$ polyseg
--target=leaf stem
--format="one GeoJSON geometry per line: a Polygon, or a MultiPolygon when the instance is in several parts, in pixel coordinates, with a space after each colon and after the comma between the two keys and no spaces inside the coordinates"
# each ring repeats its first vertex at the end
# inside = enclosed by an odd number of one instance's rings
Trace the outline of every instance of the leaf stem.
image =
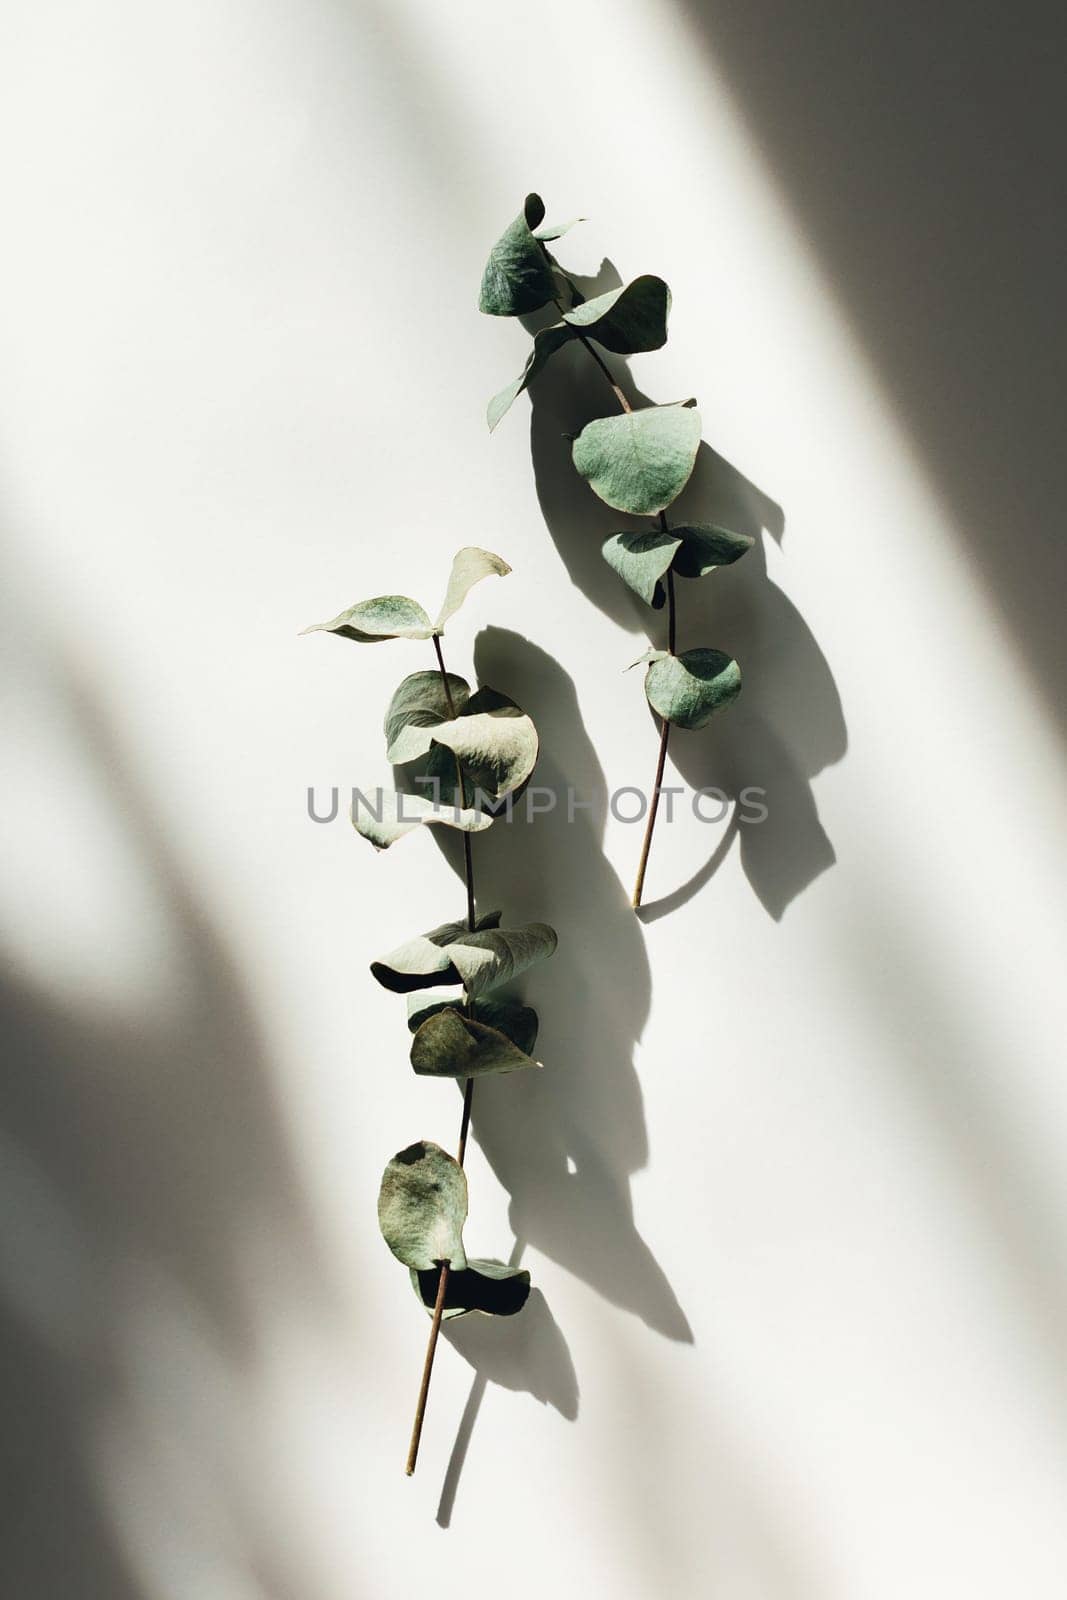
{"type": "MultiPolygon", "coordinates": [[[[442,1317],[449,1273],[449,1263],[442,1262],[414,1420],[405,1469],[406,1475],[411,1476],[415,1471],[430,1383],[442,1317]]],[[[474,871],[470,833],[464,832],[463,838],[468,930],[473,931],[476,923],[474,871]]],[[[472,1107],[474,1079],[470,1076],[465,1080],[462,1116],[456,1162],[462,1168],[464,1164],[472,1107]]],[[[447,707],[452,718],[457,716],[438,634],[432,636],[447,707]]],[[[462,808],[466,809],[466,797],[462,763],[455,754],[458,797],[462,808]]],[[[473,1002],[465,995],[465,1008],[469,1018],[473,1012],[473,1002]]]]}
{"type": "MultiPolygon", "coordinates": [[[[464,864],[467,899],[467,926],[469,931],[474,931],[476,919],[472,847],[470,833],[463,831],[464,864]]],[[[432,640],[439,668],[444,694],[450,715],[454,720],[457,714],[449,682],[438,635],[434,633],[432,640]]],[[[462,766],[458,755],[454,755],[458,794],[461,808],[466,809],[467,804],[462,766]]]]}
{"type": "MultiPolygon", "coordinates": [[[[655,780],[631,904],[635,910],[640,907],[646,870],[658,808],[660,792],[668,747],[670,724],[665,718],[662,722],[655,780]]],[[[622,389],[615,381],[606,365],[587,338],[579,333],[578,338],[603,374],[625,413],[632,413],[632,407],[622,389]]],[[[669,568],[666,575],[668,604],[668,649],[671,655],[675,654],[676,626],[674,581],[673,570],[669,568]]],[[[658,514],[663,532],[670,532],[664,510],[658,514]]],[[[565,309],[559,297],[553,296],[554,302],[562,314],[565,309]]]]}
{"type": "MultiPolygon", "coordinates": [[[[587,337],[578,332],[577,338],[592,358],[604,376],[616,397],[623,411],[630,414],[633,409],[621,387],[616,383],[610,371],[587,337]]],[[[554,296],[553,301],[561,313],[565,312],[565,308],[559,298],[554,296]]]]}
{"type": "Polygon", "coordinates": [[[421,1380],[416,1410],[405,1468],[406,1475],[410,1476],[414,1473],[418,1454],[431,1375],[442,1317],[449,1274],[449,1263],[441,1262],[439,1281],[421,1380]]]}
{"type": "MultiPolygon", "coordinates": [[[[669,739],[670,723],[665,717],[661,723],[661,733],[656,770],[648,817],[632,899],[632,906],[636,911],[641,905],[644,882],[658,808],[669,739]]],[[[675,654],[676,632],[676,608],[673,570],[669,567],[666,576],[668,616],[668,649],[671,655],[675,654]]],[[[664,532],[670,532],[665,513],[660,511],[660,523],[664,532]]]]}

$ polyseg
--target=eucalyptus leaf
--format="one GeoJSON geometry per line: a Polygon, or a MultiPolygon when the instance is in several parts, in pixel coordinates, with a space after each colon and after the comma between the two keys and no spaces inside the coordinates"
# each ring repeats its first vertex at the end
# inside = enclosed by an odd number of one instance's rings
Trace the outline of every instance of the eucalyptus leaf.
{"type": "MultiPolygon", "coordinates": [[[[450,1271],[446,1285],[442,1320],[449,1320],[474,1312],[497,1316],[514,1315],[524,1307],[530,1293],[530,1275],[528,1270],[485,1259],[470,1258],[464,1270],[450,1271]]],[[[429,1313],[435,1308],[439,1286],[439,1273],[436,1269],[421,1272],[411,1270],[410,1277],[416,1294],[429,1313]]]]}
{"type": "Polygon", "coordinates": [[[545,213],[543,202],[537,194],[529,194],[526,199],[522,213],[511,223],[492,249],[484,271],[479,298],[479,310],[486,314],[502,316],[518,316],[537,310],[553,298],[555,291],[550,262],[545,251],[533,231],[542,225],[545,213]]]}
{"type": "Polygon", "coordinates": [[[663,581],[669,569],[684,578],[697,578],[738,559],[755,543],[751,537],[711,525],[690,524],[655,530],[617,533],[606,539],[601,550],[604,558],[630,588],[651,606],[659,610],[665,602],[666,594],[663,581]]]}
{"type": "Polygon", "coordinates": [[[378,1198],[378,1216],[381,1232],[393,1254],[405,1265],[416,1271],[431,1271],[444,1261],[457,1272],[468,1267],[462,1241],[462,1231],[469,1207],[466,1175],[453,1157],[431,1141],[420,1141],[399,1152],[385,1167],[378,1198]]]}
{"type": "Polygon", "coordinates": [[[379,789],[371,795],[359,798],[364,792],[359,790],[352,810],[351,821],[357,832],[382,851],[419,826],[439,824],[468,833],[483,831],[492,824],[493,819],[480,810],[437,804],[424,796],[400,793],[379,789]]]}
{"type": "Polygon", "coordinates": [[[418,1027],[411,1044],[410,1059],[414,1071],[420,1075],[461,1078],[513,1071],[541,1065],[515,1045],[507,1035],[473,1018],[464,1017],[456,1008],[447,1007],[428,1016],[418,1027]]]}
{"type": "Polygon", "coordinates": [[[459,610],[471,589],[484,578],[490,575],[507,575],[513,570],[501,557],[477,547],[464,547],[454,558],[445,597],[435,625],[436,631],[443,631],[444,624],[459,610]]]}
{"type": "MultiPolygon", "coordinates": [[[[460,984],[462,980],[452,963],[448,947],[453,940],[462,935],[471,938],[464,921],[455,921],[443,925],[407,941],[389,954],[371,964],[371,972],[383,986],[397,993],[407,993],[421,988],[460,984]]],[[[494,910],[477,918],[476,931],[497,928],[501,913],[494,910]]]]}
{"type": "Polygon", "coordinates": [[[498,801],[515,792],[530,778],[537,760],[539,745],[537,732],[531,718],[509,698],[488,686],[483,686],[470,696],[455,719],[438,725],[432,732],[433,741],[458,757],[475,793],[479,791],[492,800],[498,801]]]}
{"type": "Polygon", "coordinates": [[[671,528],[671,535],[680,539],[681,546],[672,563],[675,572],[683,578],[699,578],[719,567],[733,563],[750,550],[755,542],[752,537],[710,524],[686,524],[671,528]]]}
{"type": "Polygon", "coordinates": [[[430,618],[418,603],[403,595],[380,596],[357,604],[327,622],[312,625],[302,630],[303,635],[317,631],[327,631],[361,643],[372,643],[394,638],[429,639],[436,632],[430,618]]]}
{"type": "Polygon", "coordinates": [[[624,670],[629,671],[637,666],[666,659],[670,655],[670,651],[650,646],[643,654],[634,661],[624,670]]]}
{"type": "Polygon", "coordinates": [[[551,225],[547,224],[534,228],[533,233],[536,239],[545,243],[555,241],[562,237],[576,225],[586,220],[583,216],[570,219],[565,223],[551,225]]]}
{"type": "Polygon", "coordinates": [[[720,651],[704,648],[687,650],[679,655],[664,655],[650,663],[645,678],[645,690],[648,701],[654,711],[673,725],[688,729],[700,728],[737,698],[741,689],[741,673],[737,662],[720,651]]]}
{"type": "Polygon", "coordinates": [[[487,421],[491,433],[517,398],[543,368],[552,354],[577,336],[577,331],[563,322],[539,330],[534,334],[532,348],[522,373],[491,399],[487,408],[487,421]]]}
{"type": "Polygon", "coordinates": [[[489,929],[472,933],[463,933],[448,945],[451,962],[468,995],[476,996],[513,979],[529,967],[551,956],[557,948],[557,934],[548,924],[532,923],[516,929],[489,929]]]}
{"type": "Polygon", "coordinates": [[[448,673],[448,695],[439,672],[425,669],[404,678],[392,696],[384,721],[388,760],[397,765],[404,765],[419,758],[429,750],[436,728],[449,721],[470,699],[470,688],[464,678],[448,673]]]}
{"type": "Polygon", "coordinates": [[[681,541],[673,530],[669,533],[657,530],[635,532],[619,532],[606,539],[602,547],[603,557],[630,588],[652,607],[659,608],[665,603],[665,593],[661,580],[671,566],[681,546],[681,541]]]}
{"type": "Polygon", "coordinates": [[[515,929],[500,930],[496,925],[500,913],[479,919],[477,930],[469,932],[463,924],[449,924],[409,941],[371,965],[372,973],[383,986],[401,994],[428,987],[461,984],[472,998],[508,981],[537,962],[553,955],[557,944],[556,932],[545,924],[534,923],[515,929]]]}
{"type": "Polygon", "coordinates": [[[688,405],[676,404],[644,408],[589,422],[573,442],[573,460],[577,470],[604,502],[616,509],[636,515],[651,516],[666,508],[681,493],[693,470],[701,432],[699,413],[688,405]]]}
{"type": "Polygon", "coordinates": [[[671,299],[669,288],[662,278],[644,274],[626,285],[590,299],[564,313],[563,320],[578,332],[594,339],[605,348],[617,354],[628,355],[660,349],[666,342],[671,299]]]}
{"type": "MultiPolygon", "coordinates": [[[[471,1003],[475,1019],[503,1034],[525,1055],[531,1056],[535,1046],[538,1032],[538,1016],[534,1009],[515,999],[493,997],[479,999],[471,1003]]],[[[408,1027],[414,1033],[427,1018],[449,1008],[457,1009],[463,1005],[462,993],[450,999],[430,998],[425,993],[413,993],[408,996],[408,1027]]]]}

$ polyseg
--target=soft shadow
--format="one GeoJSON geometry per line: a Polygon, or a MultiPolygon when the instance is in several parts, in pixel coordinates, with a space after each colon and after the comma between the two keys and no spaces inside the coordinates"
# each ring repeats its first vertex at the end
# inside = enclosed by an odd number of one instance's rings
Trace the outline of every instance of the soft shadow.
{"type": "MultiPolygon", "coordinates": [[[[632,1057],[649,1012],[650,976],[644,941],[623,888],[600,848],[608,803],[605,779],[581,719],[573,683],[556,661],[519,634],[491,627],[478,635],[475,647],[476,678],[513,696],[535,718],[542,748],[532,783],[561,797],[555,809],[527,821],[524,800],[477,839],[475,873],[480,907],[503,906],[509,920],[547,919],[561,931],[560,948],[552,960],[533,970],[523,988],[541,1017],[537,1051],[545,1070],[488,1077],[477,1084],[472,1121],[475,1136],[511,1197],[510,1220],[515,1234],[666,1337],[690,1342],[691,1331],[673,1290],[635,1226],[629,1177],[647,1164],[648,1151],[641,1090],[632,1057]],[[591,805],[568,819],[567,788],[591,805]]],[[[451,862],[459,868],[458,841],[434,830],[451,862]]]]}
{"type": "MultiPolygon", "coordinates": [[[[175,1438],[156,1435],[190,1377],[167,1369],[175,1347],[137,1349],[130,1317],[165,1320],[177,1306],[209,1337],[213,1359],[232,1374],[253,1360],[262,1333],[247,1264],[249,1239],[270,1240],[270,1266],[307,1305],[325,1304],[314,1232],[291,1160],[262,1039],[230,955],[195,895],[95,696],[75,672],[48,669],[52,721],[78,729],[70,780],[97,788],[122,821],[125,843],[166,915],[169,960],[157,995],[119,1015],[92,1001],[60,1003],[6,957],[0,995],[6,1043],[6,1080],[0,1135],[2,1149],[0,1267],[9,1438],[19,1441],[6,1509],[14,1518],[5,1545],[10,1592],[28,1600],[75,1593],[89,1600],[143,1600],[157,1588],[127,1564],[127,1547],[152,1551],[160,1535],[138,1518],[96,1453],[105,1423],[119,1477],[158,1496],[169,1485],[181,1498],[192,1486],[171,1480],[182,1450],[175,1438]]],[[[187,1571],[219,1570],[220,1551],[197,1548],[200,1531],[177,1516],[165,1540],[171,1558],[180,1547],[187,1571]]],[[[260,1573],[284,1559],[250,1522],[239,1543],[260,1573]]],[[[226,1451],[231,1442],[219,1418],[211,1452],[226,1451]]]]}
{"type": "MultiPolygon", "coordinates": [[[[691,1343],[692,1331],[672,1287],[635,1224],[630,1177],[648,1162],[648,1150],[641,1092],[633,1057],[650,1009],[650,976],[644,940],[623,888],[602,851],[607,804],[606,780],[583,724],[573,683],[555,660],[517,633],[490,627],[476,638],[476,679],[508,693],[533,715],[542,750],[528,795],[475,840],[475,877],[480,908],[502,907],[507,921],[548,920],[560,930],[560,947],[553,959],[532,971],[521,987],[541,1019],[536,1051],[545,1068],[479,1080],[473,1100],[472,1132],[511,1199],[508,1216],[515,1235],[667,1338],[691,1343]],[[539,803],[532,786],[559,796],[556,807],[527,821],[526,799],[539,803]],[[589,806],[568,812],[567,790],[589,806]]],[[[459,1319],[447,1334],[478,1371],[458,1433],[442,1497],[446,1526],[471,1432],[488,1381],[527,1390],[569,1417],[577,1414],[578,1388],[563,1339],[542,1298],[533,1294],[525,1310],[512,1320],[459,1319]]],[[[458,875],[462,873],[462,844],[452,832],[435,828],[432,835],[458,875]]]]}
{"type": "MultiPolygon", "coordinates": [[[[709,882],[737,836],[745,875],[768,913],[778,920],[792,900],[835,862],[834,850],[818,815],[810,780],[845,754],[848,738],[839,693],[823,652],[794,605],[768,575],[765,536],[783,542],[782,508],[707,444],[701,444],[691,481],[668,514],[670,522],[706,520],[752,536],[756,544],[739,562],[700,581],[678,580],[678,649],[707,644],[732,654],[741,664],[745,686],[738,702],[704,731],[672,730],[669,759],[690,789],[716,788],[734,805],[732,827],[688,881],[643,908],[646,921],[681,906],[709,882]],[[761,791],[749,806],[741,802],[745,789],[761,791]]],[[[573,468],[569,441],[592,417],[609,414],[615,407],[603,375],[581,346],[568,346],[553,358],[532,385],[531,445],[537,489],[546,524],[575,584],[605,613],[627,629],[640,625],[657,644],[666,644],[666,620],[630,592],[600,556],[604,538],[623,527],[647,527],[649,522],[612,511],[592,493],[573,468]]],[[[655,403],[635,387],[625,360],[601,354],[637,407],[655,403]]],[[[603,292],[620,281],[613,264],[605,261],[595,279],[577,281],[585,296],[603,292]]],[[[649,888],[656,882],[653,849],[649,888]]],[[[635,672],[633,691],[640,693],[640,675],[635,672]]],[[[702,814],[715,815],[711,801],[702,814]]]]}
{"type": "MultiPolygon", "coordinates": [[[[785,0],[676,0],[697,49],[702,45],[767,160],[804,239],[819,253],[834,296],[847,315],[951,514],[953,526],[1045,699],[1050,722],[1064,725],[1067,648],[1061,601],[1067,570],[1061,518],[1065,499],[1063,262],[1067,253],[1067,210],[1062,203],[1063,63],[1067,32],[1063,8],[906,0],[892,8],[832,0],[799,7],[785,0]]],[[[712,197],[702,202],[712,226],[712,197]]]]}
{"type": "MultiPolygon", "coordinates": [[[[439,1527],[450,1527],[457,1491],[477,1418],[490,1381],[510,1390],[528,1392],[542,1403],[551,1405],[568,1421],[577,1418],[579,1403],[577,1377],[567,1345],[541,1291],[534,1287],[521,1314],[504,1319],[487,1319],[474,1315],[442,1324],[442,1334],[475,1370],[475,1377],[457,1430],[443,1482],[436,1518],[439,1527]]],[[[523,1242],[517,1240],[508,1264],[519,1266],[524,1249],[523,1242]]]]}
{"type": "MultiPolygon", "coordinates": [[[[780,513],[739,471],[705,444],[701,446],[691,481],[671,511],[673,521],[706,519],[752,536],[756,544],[739,562],[698,581],[678,580],[678,649],[707,644],[734,656],[742,666],[743,690],[736,704],[701,731],[671,730],[669,760],[691,789],[713,788],[731,802],[744,873],[767,912],[778,920],[791,902],[835,862],[834,850],[819,817],[810,780],[846,754],[847,732],[837,686],[820,647],[795,606],[768,575],[764,531],[781,536],[780,513]]],[[[720,841],[694,877],[668,897],[668,905],[682,904],[706,883],[725,855],[720,841]]],[[[702,816],[716,817],[716,800],[712,796],[700,806],[702,816]]],[[[654,917],[666,908],[663,901],[648,903],[645,915],[654,917]]],[[[651,626],[662,635],[666,624],[659,618],[651,626]]]]}

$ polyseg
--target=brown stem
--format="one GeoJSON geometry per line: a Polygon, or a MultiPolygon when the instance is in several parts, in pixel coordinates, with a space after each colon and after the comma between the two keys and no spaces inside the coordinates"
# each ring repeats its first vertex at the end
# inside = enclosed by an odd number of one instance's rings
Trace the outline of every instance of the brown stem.
{"type": "MultiPolygon", "coordinates": [[[[420,1442],[430,1382],[442,1316],[449,1273],[448,1263],[441,1263],[438,1286],[405,1471],[409,1476],[414,1473],[420,1442]]],[[[463,836],[468,929],[474,931],[476,921],[473,863],[470,835],[464,831],[463,836]]],[[[462,1116],[457,1155],[458,1165],[463,1168],[473,1101],[474,1078],[465,1079],[462,1116]]],[[[451,716],[455,719],[456,711],[438,635],[432,637],[447,706],[451,716]]],[[[467,808],[462,766],[458,754],[455,758],[458,795],[461,807],[467,808]]],[[[473,1004],[467,996],[464,1005],[469,1018],[473,1013],[473,1004]]]]}
{"type": "Polygon", "coordinates": [[[449,1274],[449,1263],[441,1262],[439,1281],[420,1386],[416,1410],[405,1468],[406,1475],[410,1476],[414,1473],[418,1454],[431,1375],[442,1317],[449,1274]]]}
{"type": "MultiPolygon", "coordinates": [[[[656,771],[647,822],[631,904],[636,911],[641,905],[644,882],[658,808],[669,739],[670,723],[665,717],[661,723],[661,732],[656,771]]],[[[671,655],[675,654],[676,630],[676,612],[673,570],[669,568],[666,574],[668,614],[668,648],[671,655]]],[[[660,512],[660,522],[664,531],[669,532],[665,514],[660,512]]]]}

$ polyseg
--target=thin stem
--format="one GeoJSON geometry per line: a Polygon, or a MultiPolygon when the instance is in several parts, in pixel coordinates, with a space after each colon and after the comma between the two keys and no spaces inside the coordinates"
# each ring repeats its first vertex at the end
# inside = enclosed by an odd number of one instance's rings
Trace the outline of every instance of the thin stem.
{"type": "MultiPolygon", "coordinates": [[[[616,383],[610,371],[587,337],[579,333],[576,337],[590,355],[604,376],[616,397],[623,411],[630,414],[633,409],[621,387],[616,383]]],[[[562,314],[566,309],[558,297],[553,297],[556,306],[562,314]]]]}
{"type": "Polygon", "coordinates": [[[441,1262],[439,1281],[420,1386],[416,1410],[405,1468],[406,1475],[410,1476],[414,1473],[418,1454],[433,1364],[443,1312],[449,1273],[449,1263],[441,1262]]]}
{"type": "Polygon", "coordinates": [[[460,1167],[464,1166],[464,1161],[472,1108],[474,1085],[474,1077],[468,1077],[465,1081],[462,1117],[457,1156],[457,1161],[460,1167]]]}
{"type": "MultiPolygon", "coordinates": [[[[665,717],[661,723],[661,731],[656,770],[649,811],[631,904],[636,911],[641,905],[644,882],[658,808],[668,746],[670,727],[669,721],[665,717]]],[[[668,618],[668,648],[671,655],[675,654],[676,632],[676,609],[673,570],[669,568],[666,574],[668,618]]],[[[664,532],[669,532],[665,514],[660,512],[660,522],[664,532]]]]}
{"type": "MultiPolygon", "coordinates": [[[[405,1471],[408,1476],[414,1473],[420,1442],[431,1376],[440,1328],[449,1273],[448,1263],[441,1263],[438,1286],[405,1471]]],[[[470,834],[464,831],[463,838],[468,930],[474,931],[476,921],[473,861],[470,834]]],[[[463,1168],[472,1108],[474,1078],[465,1079],[462,1116],[456,1162],[463,1168]]],[[[432,636],[446,702],[450,715],[455,719],[456,711],[438,635],[432,636]]],[[[458,754],[455,758],[458,796],[461,807],[466,809],[466,796],[462,766],[458,754]]],[[[473,1003],[465,995],[465,1008],[469,1018],[473,1013],[473,1003]]]]}
{"type": "Polygon", "coordinates": [[[669,737],[670,723],[664,718],[661,725],[661,733],[656,772],[647,825],[644,837],[632,899],[632,905],[635,910],[640,907],[647,865],[658,807],[660,791],[664,772],[669,737]]]}
{"type": "MultiPolygon", "coordinates": [[[[464,831],[463,838],[464,863],[467,901],[467,926],[469,931],[474,931],[476,919],[472,846],[470,834],[464,831]]],[[[437,659],[447,706],[451,717],[456,718],[456,711],[438,635],[434,634],[432,640],[437,659]]],[[[466,796],[462,766],[458,755],[454,755],[459,803],[466,810],[466,796]]]]}
{"type": "MultiPolygon", "coordinates": [[[[670,724],[665,718],[662,722],[655,780],[632,900],[634,910],[640,907],[644,881],[658,807],[669,738],[670,724]]],[[[587,338],[579,333],[579,341],[586,349],[606,379],[624,412],[631,413],[633,409],[622,389],[615,381],[606,365],[587,338]]],[[[675,653],[676,631],[675,599],[673,570],[669,568],[667,573],[668,623],[668,649],[671,655],[675,653]]],[[[670,532],[665,513],[661,511],[658,515],[663,532],[670,532]]],[[[554,302],[562,314],[565,309],[559,298],[554,296],[554,302]]]]}

